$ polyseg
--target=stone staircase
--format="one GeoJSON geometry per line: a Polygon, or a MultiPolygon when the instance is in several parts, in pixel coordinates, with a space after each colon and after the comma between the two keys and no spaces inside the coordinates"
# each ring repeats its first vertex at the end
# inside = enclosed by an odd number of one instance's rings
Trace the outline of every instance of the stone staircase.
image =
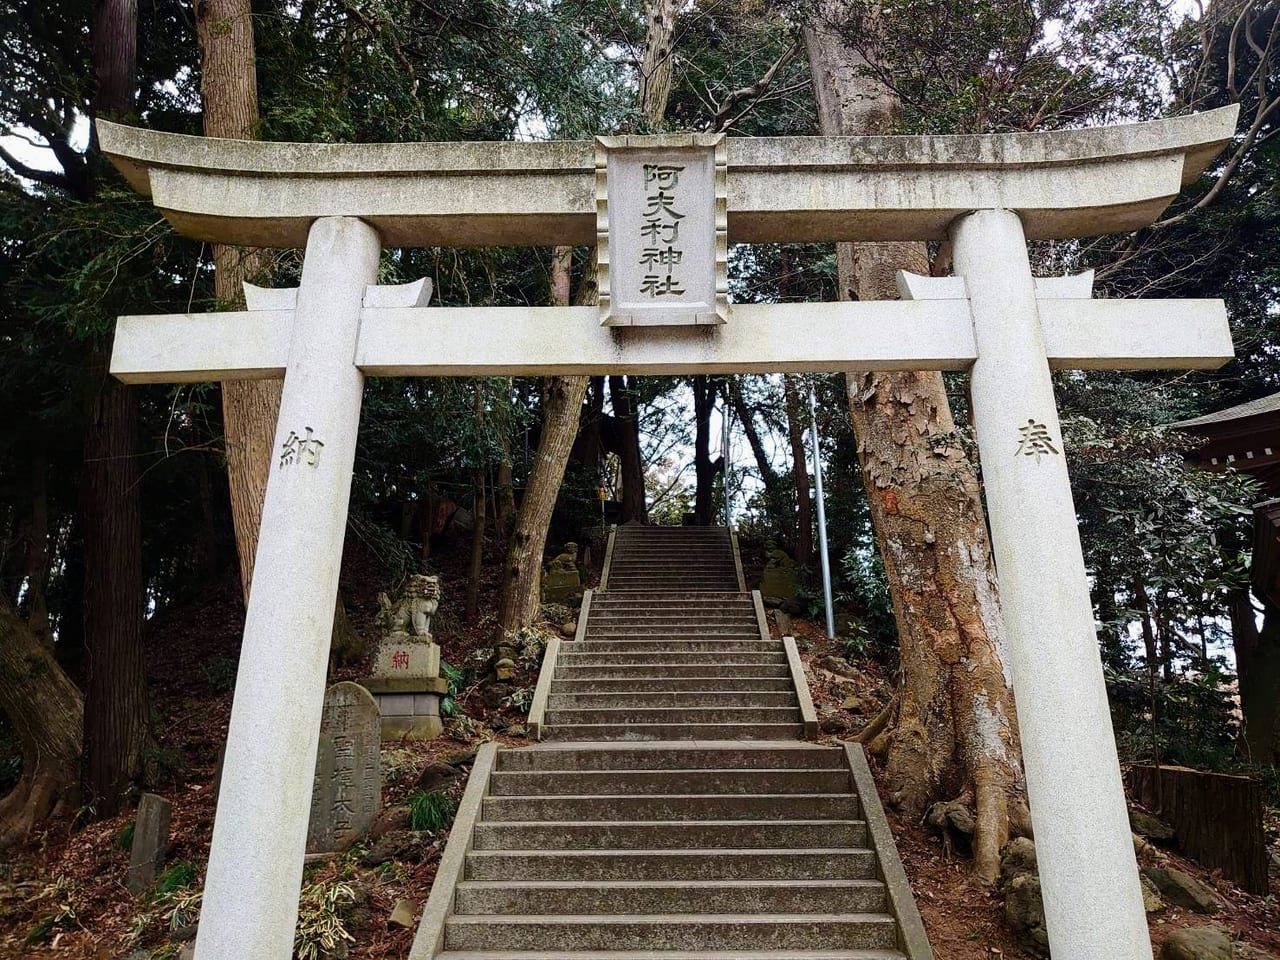
{"type": "Polygon", "coordinates": [[[601,588],[584,599],[577,641],[549,644],[530,721],[544,742],[521,750],[488,744],[479,751],[410,956],[422,960],[931,960],[931,954],[860,746],[821,746],[803,741],[813,713],[793,642],[769,639],[758,594],[744,592],[732,536],[723,528],[622,528],[612,537],[601,588]]]}
{"type": "Polygon", "coordinates": [[[602,579],[601,589],[616,592],[658,594],[687,593],[708,591],[741,593],[745,590],[738,571],[739,566],[731,532],[726,527],[668,527],[631,525],[617,528],[611,537],[606,574],[602,579]]]}

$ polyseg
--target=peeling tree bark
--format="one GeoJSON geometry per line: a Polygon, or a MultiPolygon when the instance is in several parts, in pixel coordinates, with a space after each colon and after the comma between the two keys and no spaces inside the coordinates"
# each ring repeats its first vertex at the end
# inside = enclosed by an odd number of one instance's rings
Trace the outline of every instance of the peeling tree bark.
{"type": "MultiPolygon", "coordinates": [[[[1011,818],[1023,822],[1021,764],[1012,694],[999,651],[1003,632],[991,555],[975,468],[958,441],[940,373],[848,373],[848,397],[871,514],[884,559],[899,630],[902,670],[896,725],[884,740],[889,799],[914,819],[936,800],[962,799],[976,808],[975,871],[987,883],[998,876],[999,850],[1009,837],[1011,818]]],[[[890,131],[898,107],[889,91],[869,76],[864,59],[831,26],[851,22],[848,0],[823,0],[805,33],[823,135],[877,134],[890,131]]],[[[837,259],[840,299],[875,300],[896,298],[894,278],[897,268],[929,274],[928,252],[922,243],[838,244],[837,259]]]]}

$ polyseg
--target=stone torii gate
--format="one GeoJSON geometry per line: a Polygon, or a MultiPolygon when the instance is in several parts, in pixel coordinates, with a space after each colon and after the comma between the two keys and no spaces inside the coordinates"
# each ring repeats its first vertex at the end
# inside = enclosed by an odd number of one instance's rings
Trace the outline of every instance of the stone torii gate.
{"type": "Polygon", "coordinates": [[[1235,131],[1235,107],[1160,122],[1031,135],[721,139],[696,136],[540,143],[285,144],[186,137],[99,123],[101,148],[181,233],[204,241],[306,249],[300,288],[255,294],[249,311],[120,318],[110,370],[127,383],[285,377],[227,745],[196,951],[199,960],[284,960],[291,955],[335,598],[364,376],[613,374],[942,369],[971,371],[972,407],[1007,635],[1005,654],[1016,697],[1049,937],[1057,960],[1147,960],[1151,953],[1051,378],[1051,369],[1213,368],[1233,355],[1222,302],[1090,300],[1091,277],[1033,279],[1026,240],[1098,235],[1146,226],[1207,166],[1235,131]],[[374,286],[382,247],[592,244],[601,250],[602,307],[425,308],[421,289],[374,286]],[[937,240],[954,241],[954,278],[900,277],[901,302],[728,305],[724,273],[727,242],[937,240]]]}

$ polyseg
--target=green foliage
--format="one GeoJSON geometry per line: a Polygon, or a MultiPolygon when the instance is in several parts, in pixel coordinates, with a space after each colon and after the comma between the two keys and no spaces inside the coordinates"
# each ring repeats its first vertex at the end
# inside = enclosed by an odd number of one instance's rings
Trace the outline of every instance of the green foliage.
{"type": "Polygon", "coordinates": [[[218,656],[203,660],[200,665],[201,672],[206,683],[213,692],[220,693],[228,692],[234,689],[238,665],[236,660],[230,657],[218,656]]]}
{"type": "Polygon", "coordinates": [[[447,682],[447,691],[440,704],[441,715],[445,717],[454,717],[460,715],[457,699],[467,680],[467,674],[442,659],[440,665],[440,672],[447,682]]]}
{"type": "Polygon", "coordinates": [[[457,802],[443,793],[429,792],[418,790],[409,797],[409,804],[411,809],[410,826],[412,830],[436,833],[447,828],[452,824],[457,808],[457,802]]]}
{"type": "Polygon", "coordinates": [[[187,861],[177,861],[164,870],[157,879],[154,888],[154,896],[163,897],[188,888],[195,884],[198,878],[198,873],[194,865],[187,861]]]}
{"type": "Polygon", "coordinates": [[[136,826],[136,819],[132,819],[123,825],[118,834],[116,840],[116,845],[118,849],[126,851],[131,850],[134,838],[136,826]]]}
{"type": "Polygon", "coordinates": [[[355,942],[347,927],[350,909],[358,902],[356,891],[347,883],[336,879],[305,884],[300,894],[298,919],[294,944],[294,955],[297,960],[316,960],[335,953],[341,946],[355,942]]]}
{"type": "Polygon", "coordinates": [[[534,688],[530,687],[519,687],[503,700],[504,705],[513,707],[522,713],[527,715],[531,707],[535,692],[534,688]]]}
{"type": "Polygon", "coordinates": [[[36,895],[34,899],[39,908],[38,918],[24,937],[24,946],[32,946],[47,940],[56,932],[79,924],[79,902],[81,893],[78,884],[61,874],[52,882],[45,885],[36,895]]]}
{"type": "Polygon", "coordinates": [[[1147,763],[1165,763],[1219,771],[1235,770],[1235,739],[1239,729],[1234,715],[1237,710],[1227,676],[1217,664],[1210,663],[1204,673],[1179,676],[1167,681],[1131,672],[1107,671],[1107,686],[1116,728],[1117,745],[1123,760],[1147,763]]]}

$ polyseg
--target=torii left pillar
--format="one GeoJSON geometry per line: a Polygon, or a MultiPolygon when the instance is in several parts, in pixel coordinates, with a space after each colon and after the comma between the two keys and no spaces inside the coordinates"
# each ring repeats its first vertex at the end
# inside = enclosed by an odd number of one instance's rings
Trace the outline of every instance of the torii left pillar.
{"type": "Polygon", "coordinates": [[[201,960],[285,959],[292,955],[310,806],[331,636],[362,397],[363,375],[354,364],[365,288],[375,281],[381,247],[378,233],[366,223],[351,217],[318,218],[309,229],[260,531],[195,952],[201,960]]]}

